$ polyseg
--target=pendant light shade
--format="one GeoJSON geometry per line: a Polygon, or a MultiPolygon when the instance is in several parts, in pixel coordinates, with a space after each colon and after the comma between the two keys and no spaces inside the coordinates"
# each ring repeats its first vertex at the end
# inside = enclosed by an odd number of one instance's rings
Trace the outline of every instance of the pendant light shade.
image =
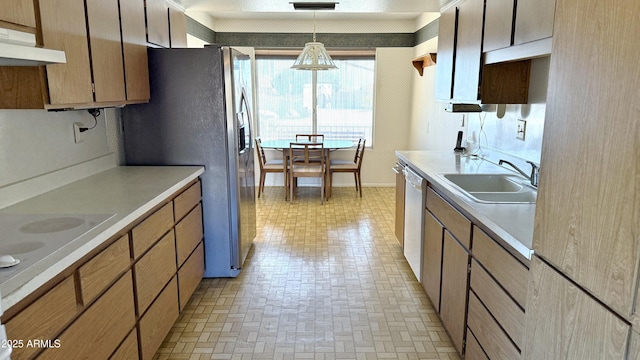
{"type": "Polygon", "coordinates": [[[327,52],[322,43],[313,41],[315,42],[307,42],[302,52],[291,67],[292,69],[305,70],[323,70],[336,69],[337,67],[327,52]]]}
{"type": "Polygon", "coordinates": [[[322,43],[316,41],[315,26],[315,13],[314,11],[313,26],[313,41],[306,43],[302,52],[291,67],[292,69],[303,70],[322,70],[337,69],[337,66],[336,66],[322,43]]]}

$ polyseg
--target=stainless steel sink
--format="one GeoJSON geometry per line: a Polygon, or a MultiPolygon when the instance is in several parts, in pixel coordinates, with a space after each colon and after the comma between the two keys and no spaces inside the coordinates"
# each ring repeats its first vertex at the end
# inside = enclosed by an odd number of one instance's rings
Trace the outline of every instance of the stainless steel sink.
{"type": "Polygon", "coordinates": [[[528,180],[518,175],[504,174],[441,174],[440,176],[477,202],[490,203],[535,203],[537,196],[537,190],[528,184],[528,180]]]}

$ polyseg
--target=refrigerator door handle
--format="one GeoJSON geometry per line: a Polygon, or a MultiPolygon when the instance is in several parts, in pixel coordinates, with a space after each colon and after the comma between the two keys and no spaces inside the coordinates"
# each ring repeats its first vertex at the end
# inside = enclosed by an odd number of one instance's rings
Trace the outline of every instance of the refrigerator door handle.
{"type": "Polygon", "coordinates": [[[238,122],[237,127],[239,131],[238,134],[239,153],[241,154],[248,150],[249,150],[251,140],[250,137],[251,135],[247,133],[247,126],[250,126],[251,116],[248,105],[246,92],[244,88],[242,88],[239,104],[240,104],[240,112],[236,114],[237,122],[238,122]],[[247,118],[245,121],[245,113],[247,118]],[[249,136],[249,141],[246,140],[249,136]]]}

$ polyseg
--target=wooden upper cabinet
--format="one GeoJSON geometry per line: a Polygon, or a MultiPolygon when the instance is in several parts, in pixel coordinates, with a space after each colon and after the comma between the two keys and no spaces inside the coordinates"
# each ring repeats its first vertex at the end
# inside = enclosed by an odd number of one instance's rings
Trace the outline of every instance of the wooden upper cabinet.
{"type": "Polygon", "coordinates": [[[95,90],[95,102],[116,102],[125,100],[124,71],[120,33],[120,24],[118,0],[86,0],[87,14],[89,28],[91,57],[95,90]]]}
{"type": "MultiPolygon", "coordinates": [[[[640,1],[616,2],[615,6],[595,0],[570,0],[557,3],[553,40],[553,55],[550,60],[546,113],[541,162],[543,166],[540,176],[533,240],[534,253],[547,260],[566,275],[621,315],[627,317],[632,314],[637,285],[637,266],[639,259],[640,235],[640,162],[637,157],[640,152],[640,126],[636,104],[640,103],[640,92],[636,91],[640,77],[640,69],[637,64],[637,55],[640,51],[638,14],[640,10],[640,1]]],[[[547,300],[555,303],[559,298],[547,300]]]]}
{"type": "Polygon", "coordinates": [[[3,1],[2,8],[0,12],[0,21],[2,21],[14,24],[35,28],[36,24],[34,6],[34,0],[11,0],[9,1],[3,1]]]}
{"type": "Polygon", "coordinates": [[[172,48],[187,48],[187,39],[186,18],[184,12],[178,9],[172,8],[174,7],[169,7],[169,17],[170,39],[170,44],[172,48]]]}
{"type": "Polygon", "coordinates": [[[150,99],[149,77],[148,62],[146,40],[145,14],[144,4],[143,0],[131,1],[133,0],[120,0],[120,12],[122,31],[122,47],[124,62],[126,94],[127,101],[132,102],[146,102],[150,99]]]}
{"type": "Polygon", "coordinates": [[[145,0],[146,11],[147,39],[148,42],[159,46],[169,48],[170,46],[169,22],[168,7],[164,0],[145,0]]]}
{"type": "Polygon", "coordinates": [[[436,68],[435,98],[439,100],[450,100],[453,96],[453,73],[456,55],[456,28],[458,25],[458,8],[453,6],[441,12],[438,30],[438,65],[436,68]]]}
{"type": "Polygon", "coordinates": [[[482,49],[482,36],[483,24],[484,4],[484,0],[465,0],[459,5],[457,33],[456,38],[456,48],[454,72],[453,100],[460,101],[471,101],[478,100],[480,80],[480,72],[482,49]]]}
{"type": "Polygon", "coordinates": [[[556,0],[518,0],[516,11],[514,38],[514,45],[521,44],[553,36],[555,6],[556,8],[556,0]]]}
{"type": "Polygon", "coordinates": [[[453,95],[453,80],[454,62],[456,55],[455,43],[458,12],[457,7],[453,6],[443,11],[439,19],[438,47],[437,54],[438,54],[437,63],[435,89],[435,98],[439,100],[450,100],[453,95]]]}
{"type": "Polygon", "coordinates": [[[65,51],[67,64],[46,65],[50,105],[61,105],[93,102],[91,71],[88,46],[87,27],[85,19],[85,9],[83,0],[61,0],[57,1],[40,1],[40,9],[43,43],[45,47],[65,51]]]}
{"type": "Polygon", "coordinates": [[[512,36],[514,0],[486,0],[485,13],[484,39],[483,44],[483,52],[485,52],[507,47],[511,45],[512,36]]]}

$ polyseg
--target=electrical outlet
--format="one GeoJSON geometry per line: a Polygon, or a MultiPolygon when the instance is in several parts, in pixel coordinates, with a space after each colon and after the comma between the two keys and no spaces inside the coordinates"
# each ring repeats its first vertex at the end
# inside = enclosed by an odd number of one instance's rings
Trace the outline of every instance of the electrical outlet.
{"type": "Polygon", "coordinates": [[[522,140],[523,141],[525,140],[526,130],[526,120],[517,119],[517,126],[516,139],[522,140]]]}
{"type": "Polygon", "coordinates": [[[80,143],[84,141],[86,134],[85,136],[86,131],[82,132],[81,133],[80,128],[85,128],[84,124],[80,122],[74,122],[73,125],[74,133],[74,137],[75,143],[80,143]]]}

